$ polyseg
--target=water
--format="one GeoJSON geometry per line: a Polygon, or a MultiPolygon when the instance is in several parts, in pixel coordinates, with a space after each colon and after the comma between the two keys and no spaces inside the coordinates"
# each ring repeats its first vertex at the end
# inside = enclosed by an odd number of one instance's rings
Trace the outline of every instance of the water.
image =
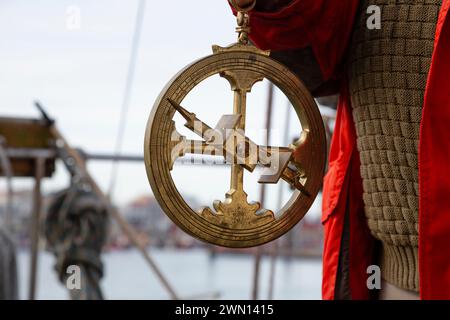
{"type": "MultiPolygon", "coordinates": [[[[150,253],[181,298],[208,298],[208,294],[218,292],[220,299],[249,299],[252,287],[253,271],[253,257],[246,255],[218,255],[216,259],[211,259],[207,251],[202,249],[188,250],[160,250],[152,249],[150,253]]],[[[167,299],[169,296],[136,250],[110,252],[103,255],[105,274],[101,284],[106,299],[167,299]]],[[[305,259],[278,259],[276,267],[274,299],[321,299],[321,261],[305,259]]],[[[39,257],[37,291],[37,299],[68,299],[67,290],[60,284],[53,269],[54,258],[50,253],[41,252],[39,257]]],[[[29,265],[29,253],[21,250],[18,254],[19,272],[19,287],[21,300],[27,298],[29,265]]],[[[264,258],[261,265],[260,288],[260,299],[267,299],[269,275],[269,259],[264,258]]]]}

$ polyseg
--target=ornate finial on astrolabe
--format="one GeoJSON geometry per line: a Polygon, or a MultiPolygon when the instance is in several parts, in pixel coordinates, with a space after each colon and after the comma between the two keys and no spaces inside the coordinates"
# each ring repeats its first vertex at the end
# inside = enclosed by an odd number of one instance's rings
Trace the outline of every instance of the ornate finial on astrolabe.
{"type": "MultiPolygon", "coordinates": [[[[260,50],[248,43],[249,24],[248,13],[254,5],[244,8],[237,7],[234,0],[230,0],[238,12],[238,42],[226,48],[213,45],[213,54],[188,65],[171,80],[156,100],[147,124],[144,149],[146,170],[154,195],[164,212],[184,231],[201,240],[221,246],[242,248],[260,245],[280,237],[300,221],[309,209],[321,187],[326,157],[326,140],[323,122],[316,103],[302,82],[285,66],[269,57],[269,52],[260,50]],[[246,133],[247,95],[251,93],[253,86],[264,79],[270,81],[282,91],[290,102],[299,120],[298,141],[288,146],[258,145],[246,133]],[[176,161],[188,154],[221,156],[230,168],[230,186],[224,188],[224,198],[201,208],[191,208],[177,189],[171,173],[176,161]],[[205,79],[218,76],[229,82],[234,99],[229,114],[222,115],[216,126],[212,126],[201,120],[201,116],[188,111],[192,107],[183,103],[184,98],[205,79]],[[260,203],[249,200],[243,182],[245,170],[256,175],[256,166],[264,169],[257,183],[266,184],[287,183],[295,190],[290,200],[277,212],[264,209],[260,203]],[[176,113],[186,120],[185,127],[197,135],[198,139],[190,140],[177,131],[173,118],[176,113]]],[[[205,108],[214,108],[214,100],[205,108]]],[[[212,178],[214,184],[223,183],[212,178]]]]}
{"type": "Polygon", "coordinates": [[[237,24],[236,31],[238,34],[238,42],[245,45],[248,44],[249,40],[248,36],[250,32],[250,19],[249,12],[254,8],[256,4],[256,0],[250,1],[249,4],[244,7],[239,6],[236,0],[229,0],[230,4],[233,6],[237,13],[236,14],[237,24]]]}

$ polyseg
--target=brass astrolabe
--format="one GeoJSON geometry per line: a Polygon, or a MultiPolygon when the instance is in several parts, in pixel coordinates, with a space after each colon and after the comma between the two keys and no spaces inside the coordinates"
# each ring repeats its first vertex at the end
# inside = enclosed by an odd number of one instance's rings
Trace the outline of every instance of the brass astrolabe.
{"type": "Polygon", "coordinates": [[[239,248],[257,246],[273,240],[284,234],[300,221],[309,209],[321,187],[326,157],[326,138],[323,122],[316,103],[302,82],[285,66],[269,57],[269,52],[260,50],[248,43],[249,23],[249,12],[253,6],[243,9],[238,7],[231,1],[237,12],[237,22],[238,42],[226,48],[213,45],[213,54],[188,65],[171,80],[157,98],[147,124],[144,149],[147,174],[153,192],[163,211],[183,230],[196,238],[216,245],[239,248]],[[269,80],[283,92],[292,105],[300,121],[299,140],[287,147],[262,146],[255,143],[245,135],[246,98],[255,83],[264,79],[269,80]],[[206,154],[221,155],[231,167],[231,184],[223,199],[203,208],[191,208],[179,193],[171,175],[171,170],[176,159],[187,154],[206,154]],[[208,78],[218,74],[230,83],[234,96],[233,113],[222,117],[214,128],[203,122],[182,105],[183,100],[193,88],[208,78]],[[295,190],[291,198],[277,213],[263,209],[259,203],[249,201],[243,187],[244,169],[253,172],[256,166],[266,167],[258,182],[268,184],[289,183],[295,190]],[[189,140],[176,131],[173,116],[178,112],[186,121],[185,126],[199,136],[199,140],[189,140]]]}

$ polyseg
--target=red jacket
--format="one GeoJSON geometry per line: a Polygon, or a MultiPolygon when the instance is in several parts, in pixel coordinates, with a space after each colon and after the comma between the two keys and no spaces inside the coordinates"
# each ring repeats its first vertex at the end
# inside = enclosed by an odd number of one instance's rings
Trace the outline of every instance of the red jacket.
{"type": "MultiPolygon", "coordinates": [[[[442,6],[436,31],[435,46],[425,93],[419,143],[419,254],[420,294],[422,299],[450,299],[450,15],[448,15],[450,0],[443,0],[442,6]]],[[[330,152],[329,169],[324,179],[324,187],[322,220],[325,230],[323,261],[323,299],[333,299],[335,294],[337,270],[345,215],[348,214],[350,221],[349,233],[350,238],[349,259],[351,295],[353,299],[369,299],[369,292],[366,285],[368,275],[366,271],[372,260],[373,241],[368,229],[363,209],[359,156],[356,146],[356,135],[351,110],[351,105],[347,88],[348,82],[342,77],[341,89],[335,129],[330,152]]],[[[325,80],[338,77],[340,73],[348,45],[358,4],[358,0],[294,0],[289,6],[276,13],[253,12],[251,16],[251,38],[256,45],[264,49],[281,50],[300,48],[311,46],[325,80]]]]}

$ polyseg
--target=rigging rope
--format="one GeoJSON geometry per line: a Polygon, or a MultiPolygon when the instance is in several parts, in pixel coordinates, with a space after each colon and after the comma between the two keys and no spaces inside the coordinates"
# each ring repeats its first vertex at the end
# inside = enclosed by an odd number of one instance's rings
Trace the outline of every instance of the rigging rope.
{"type": "MultiPolygon", "coordinates": [[[[121,152],[126,126],[126,120],[130,103],[131,91],[133,83],[136,64],[141,31],[144,19],[145,5],[145,0],[139,0],[137,10],[134,34],[132,40],[129,64],[121,108],[119,122],[119,126],[116,139],[115,150],[115,155],[119,156],[121,152]]],[[[108,197],[112,199],[117,178],[119,164],[117,160],[114,160],[112,164],[111,174],[111,178],[108,193],[108,197]]]]}

